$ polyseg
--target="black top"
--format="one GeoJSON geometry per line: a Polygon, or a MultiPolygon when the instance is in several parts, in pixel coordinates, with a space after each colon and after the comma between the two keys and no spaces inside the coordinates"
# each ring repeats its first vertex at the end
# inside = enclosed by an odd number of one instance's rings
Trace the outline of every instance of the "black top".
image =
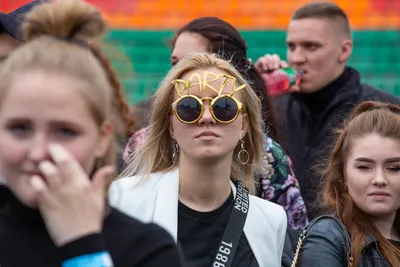
{"type": "Polygon", "coordinates": [[[305,104],[308,109],[310,117],[315,124],[326,108],[334,98],[337,93],[338,89],[344,87],[351,77],[352,73],[351,68],[346,68],[344,72],[337,78],[329,84],[320,90],[311,94],[299,93],[293,93],[293,97],[299,101],[305,104]]]}
{"type": "Polygon", "coordinates": [[[115,209],[111,209],[109,215],[104,219],[103,233],[86,236],[59,248],[54,245],[48,234],[43,221],[38,211],[27,208],[12,195],[0,211],[0,267],[55,267],[60,266],[64,260],[87,254],[105,251],[109,252],[116,267],[165,267],[167,262],[171,266],[182,266],[179,253],[172,238],[162,229],[154,224],[144,224],[122,213],[115,209]]]}
{"type": "MultiPolygon", "coordinates": [[[[222,206],[213,211],[207,212],[200,212],[192,209],[179,202],[178,209],[178,240],[182,248],[187,267],[210,267],[216,255],[217,250],[229,219],[234,202],[235,201],[232,192],[228,199],[224,202],[222,206]]],[[[244,233],[242,232],[236,252],[231,267],[259,267],[244,233]]]]}

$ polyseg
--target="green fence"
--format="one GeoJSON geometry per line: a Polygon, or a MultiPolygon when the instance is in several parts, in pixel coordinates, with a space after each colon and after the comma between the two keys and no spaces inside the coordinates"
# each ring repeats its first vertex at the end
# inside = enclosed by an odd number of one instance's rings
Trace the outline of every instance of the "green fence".
{"type": "MultiPolygon", "coordinates": [[[[125,57],[113,57],[113,64],[123,81],[129,100],[133,103],[146,99],[157,87],[160,82],[170,68],[169,57],[170,50],[166,43],[173,33],[169,31],[120,31],[114,30],[107,37],[107,42],[117,49],[125,57]]],[[[400,45],[400,31],[359,31],[354,33],[354,49],[349,65],[359,69],[363,81],[400,97],[400,49],[396,48],[400,45]]],[[[285,31],[243,31],[242,33],[249,45],[249,57],[255,61],[258,57],[267,53],[276,53],[285,58],[286,49],[284,44],[285,38],[285,31]]]]}

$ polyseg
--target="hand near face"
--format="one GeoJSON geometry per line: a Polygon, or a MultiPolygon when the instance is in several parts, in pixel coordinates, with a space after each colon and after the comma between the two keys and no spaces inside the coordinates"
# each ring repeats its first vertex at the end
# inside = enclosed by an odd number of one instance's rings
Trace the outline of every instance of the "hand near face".
{"type": "MultiPolygon", "coordinates": [[[[288,68],[289,66],[287,62],[283,60],[279,59],[281,58],[276,54],[270,55],[271,54],[266,54],[258,59],[254,66],[257,71],[261,76],[264,80],[267,85],[267,79],[265,75],[278,69],[283,68],[288,68]]],[[[286,94],[300,91],[300,90],[299,86],[296,85],[292,86],[287,90],[281,93],[286,94]]],[[[281,94],[277,95],[276,93],[272,96],[277,97],[281,95],[281,94]]]]}
{"type": "Polygon", "coordinates": [[[110,166],[103,167],[96,171],[91,180],[75,159],[73,159],[65,149],[59,145],[50,145],[49,152],[54,162],[44,161],[40,163],[39,168],[44,178],[37,176],[32,177],[31,183],[37,195],[38,206],[46,225],[49,234],[57,246],[61,246],[73,240],[89,234],[101,232],[105,206],[105,191],[104,186],[106,177],[112,174],[114,168],[110,166]]]}

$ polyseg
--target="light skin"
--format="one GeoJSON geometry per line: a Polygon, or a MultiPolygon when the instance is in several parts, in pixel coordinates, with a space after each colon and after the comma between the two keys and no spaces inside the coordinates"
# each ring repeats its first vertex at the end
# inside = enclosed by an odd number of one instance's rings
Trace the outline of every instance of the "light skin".
{"type": "MultiPolygon", "coordinates": [[[[186,124],[179,121],[174,114],[171,117],[171,125],[170,132],[173,139],[174,137],[180,148],[179,166],[180,168],[180,184],[179,188],[180,200],[186,205],[198,211],[210,211],[220,207],[230,194],[231,190],[230,183],[231,168],[234,149],[240,141],[241,137],[245,135],[247,128],[246,118],[244,114],[240,113],[236,120],[228,124],[217,123],[210,113],[210,103],[205,100],[204,105],[205,109],[204,113],[198,122],[193,124],[186,124]],[[213,132],[216,136],[199,137],[199,135],[206,131],[213,132]]],[[[215,98],[218,94],[211,89],[199,90],[199,86],[193,86],[190,90],[190,94],[194,95],[200,98],[207,97],[215,98]]],[[[210,71],[216,74],[225,73],[220,70],[213,68],[205,70],[196,70],[186,73],[181,79],[188,80],[193,73],[198,73],[202,76],[204,71],[210,71]]],[[[232,92],[232,83],[228,83],[224,88],[223,92],[228,94],[232,92]]],[[[219,88],[223,79],[208,83],[215,88],[219,88]]],[[[240,101],[239,95],[237,92],[234,96],[240,101]]],[[[174,100],[178,99],[178,95],[174,93],[174,100]]]]}
{"type": "Polygon", "coordinates": [[[173,51],[172,50],[171,57],[171,64],[174,65],[178,62],[184,57],[188,54],[196,52],[208,52],[208,48],[209,44],[208,40],[202,36],[196,33],[193,33],[185,32],[181,34],[180,34],[176,40],[173,51]]]}
{"type": "Polygon", "coordinates": [[[398,233],[394,231],[393,226],[395,215],[400,206],[400,141],[392,138],[382,137],[377,134],[370,134],[368,135],[351,140],[351,150],[348,157],[345,169],[346,180],[348,191],[354,202],[362,211],[372,216],[374,224],[386,239],[400,240],[398,233]]]}
{"type": "Polygon", "coordinates": [[[20,45],[20,42],[7,33],[1,33],[0,36],[0,62],[3,60],[13,51],[20,45]]]}
{"type": "Polygon", "coordinates": [[[111,131],[110,124],[106,122],[100,127],[96,124],[90,112],[89,108],[80,91],[88,85],[66,75],[51,73],[40,70],[32,70],[22,74],[25,79],[15,79],[7,90],[1,102],[0,111],[0,167],[7,185],[20,201],[26,206],[39,209],[45,221],[48,231],[57,245],[62,245],[73,239],[90,232],[100,232],[104,210],[104,179],[114,170],[109,166],[99,169],[90,180],[88,175],[92,170],[96,158],[101,158],[106,152],[109,143],[111,131]]]}
{"type": "Polygon", "coordinates": [[[288,63],[280,59],[278,55],[266,55],[258,60],[255,65],[256,69],[261,73],[269,72],[282,67],[286,67],[290,66],[304,72],[301,82],[298,86],[294,86],[284,93],[298,92],[305,93],[312,93],[318,91],[333,81],[343,73],[346,64],[352,52],[352,42],[351,38],[340,23],[327,19],[315,18],[293,19],[289,25],[286,38],[288,63]]]}

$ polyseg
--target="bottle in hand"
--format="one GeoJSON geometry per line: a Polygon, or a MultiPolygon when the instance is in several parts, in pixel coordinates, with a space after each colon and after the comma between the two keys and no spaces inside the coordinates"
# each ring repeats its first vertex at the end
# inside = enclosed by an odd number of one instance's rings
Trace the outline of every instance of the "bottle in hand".
{"type": "Polygon", "coordinates": [[[302,74],[301,72],[296,70],[293,68],[283,68],[270,72],[261,74],[263,78],[267,89],[267,93],[272,96],[283,95],[291,86],[299,84],[301,80],[302,74]]]}

